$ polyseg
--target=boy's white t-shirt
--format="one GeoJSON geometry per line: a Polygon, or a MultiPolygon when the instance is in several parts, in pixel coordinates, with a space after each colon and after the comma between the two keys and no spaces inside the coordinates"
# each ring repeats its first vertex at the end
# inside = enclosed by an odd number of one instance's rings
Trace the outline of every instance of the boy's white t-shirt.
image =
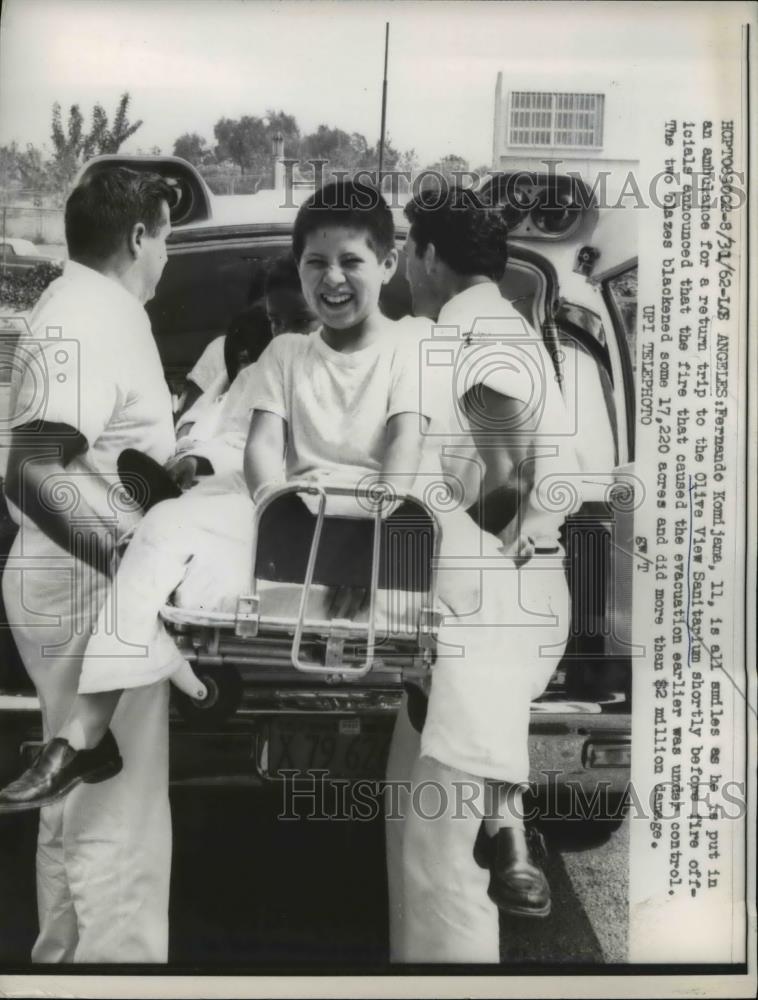
{"type": "Polygon", "coordinates": [[[406,412],[423,413],[419,382],[419,361],[418,338],[411,330],[412,323],[387,321],[388,329],[370,346],[352,353],[337,352],[326,344],[319,329],[308,335],[283,334],[275,338],[260,357],[248,385],[255,409],[275,413],[287,422],[286,478],[290,480],[315,474],[337,485],[354,486],[367,476],[381,471],[386,445],[386,424],[392,416],[406,412]]]}

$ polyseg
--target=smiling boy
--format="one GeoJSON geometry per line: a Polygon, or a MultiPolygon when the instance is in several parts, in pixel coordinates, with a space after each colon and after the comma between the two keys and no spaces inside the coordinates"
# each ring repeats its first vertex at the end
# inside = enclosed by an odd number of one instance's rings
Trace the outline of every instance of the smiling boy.
{"type": "Polygon", "coordinates": [[[284,456],[286,479],[310,477],[353,486],[373,473],[398,492],[408,492],[421,459],[422,439],[420,423],[417,338],[408,332],[410,324],[388,320],[379,309],[380,292],[396,272],[398,258],[390,209],[375,190],[356,183],[328,184],[302,206],[294,226],[293,247],[306,304],[321,318],[322,326],[307,337],[283,333],[272,342],[259,361],[252,391],[256,402],[245,459],[246,480],[251,493],[264,484],[281,479],[284,456]]]}

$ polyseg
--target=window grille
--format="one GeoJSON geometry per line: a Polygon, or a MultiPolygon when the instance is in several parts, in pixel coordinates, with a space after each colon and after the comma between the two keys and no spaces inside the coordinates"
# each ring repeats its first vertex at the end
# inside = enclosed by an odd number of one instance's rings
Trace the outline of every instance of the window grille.
{"type": "Polygon", "coordinates": [[[508,132],[508,144],[512,146],[549,147],[598,148],[602,146],[603,126],[604,94],[516,91],[510,93],[508,132]]]}

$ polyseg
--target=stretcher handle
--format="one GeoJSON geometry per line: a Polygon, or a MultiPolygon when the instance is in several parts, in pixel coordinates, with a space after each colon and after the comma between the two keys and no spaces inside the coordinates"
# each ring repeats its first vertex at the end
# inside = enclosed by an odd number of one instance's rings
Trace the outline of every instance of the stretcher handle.
{"type": "MultiPolygon", "coordinates": [[[[320,497],[316,525],[309,555],[290,661],[299,671],[328,675],[341,673],[356,677],[364,676],[373,666],[376,641],[376,597],[378,589],[379,561],[381,538],[381,517],[384,504],[405,499],[417,500],[412,494],[396,495],[390,492],[378,496],[372,489],[357,487],[343,487],[330,484],[322,486],[309,481],[292,480],[272,487],[256,504],[253,528],[253,569],[251,585],[251,593],[254,600],[257,595],[258,584],[255,568],[255,554],[257,550],[259,519],[266,507],[280,497],[290,493],[306,493],[320,497]],[[366,662],[359,667],[347,667],[340,669],[309,663],[299,658],[306,609],[313,578],[325,512],[327,495],[346,496],[366,496],[375,506],[370,599],[366,662]]],[[[437,563],[440,545],[440,532],[437,516],[427,510],[433,524],[433,554],[427,601],[427,606],[431,608],[436,588],[438,570],[437,563]]]]}
{"type": "Polygon", "coordinates": [[[299,657],[306,609],[312,583],[323,526],[327,495],[324,487],[308,485],[308,492],[319,497],[319,504],[316,524],[310,549],[291,654],[291,661],[294,667],[302,672],[331,675],[338,673],[348,674],[353,677],[362,677],[370,671],[374,662],[376,627],[376,595],[378,588],[379,563],[381,532],[381,512],[385,498],[381,497],[374,513],[374,528],[372,552],[369,617],[366,660],[359,666],[346,667],[341,664],[339,668],[307,662],[299,657]]]}

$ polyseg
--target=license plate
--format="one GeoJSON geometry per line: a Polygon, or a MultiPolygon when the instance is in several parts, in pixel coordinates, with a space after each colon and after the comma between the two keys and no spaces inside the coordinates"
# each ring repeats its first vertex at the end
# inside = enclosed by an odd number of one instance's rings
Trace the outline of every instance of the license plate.
{"type": "Polygon", "coordinates": [[[327,778],[376,779],[384,777],[391,734],[391,721],[349,717],[328,717],[308,719],[276,719],[268,723],[259,744],[258,769],[263,777],[274,780],[292,776],[281,772],[296,772],[327,771],[327,778]]]}

